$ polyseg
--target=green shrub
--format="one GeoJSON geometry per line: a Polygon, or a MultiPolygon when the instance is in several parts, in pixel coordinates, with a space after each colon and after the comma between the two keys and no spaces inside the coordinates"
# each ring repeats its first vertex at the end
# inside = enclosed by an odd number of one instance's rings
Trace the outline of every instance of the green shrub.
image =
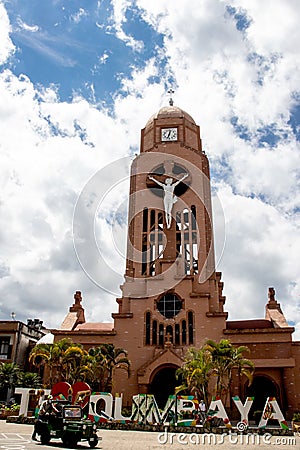
{"type": "Polygon", "coordinates": [[[293,420],[295,422],[300,422],[300,412],[295,412],[293,415],[292,421],[293,420]]]}
{"type": "Polygon", "coordinates": [[[5,411],[13,413],[19,410],[20,409],[20,405],[16,403],[12,404],[14,405],[7,405],[3,408],[5,411]]]}

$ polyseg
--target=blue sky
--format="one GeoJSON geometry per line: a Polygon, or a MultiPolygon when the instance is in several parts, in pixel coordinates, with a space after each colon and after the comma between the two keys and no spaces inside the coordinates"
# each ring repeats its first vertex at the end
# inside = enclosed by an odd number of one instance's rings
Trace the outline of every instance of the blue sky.
{"type": "Polygon", "coordinates": [[[151,115],[168,102],[167,90],[173,86],[175,104],[186,110],[200,126],[203,146],[210,159],[213,192],[218,196],[224,210],[226,245],[218,249],[218,270],[222,270],[230,319],[263,317],[268,287],[273,285],[288,320],[296,326],[295,336],[300,337],[299,212],[299,132],[300,110],[299,75],[299,8],[297,0],[251,0],[180,0],[152,2],[145,0],[76,1],[66,0],[38,1],[0,0],[0,156],[1,160],[0,229],[0,319],[8,319],[12,309],[20,320],[38,316],[50,327],[59,326],[72,301],[74,290],[82,290],[88,320],[109,321],[111,312],[116,311],[115,296],[119,295],[118,286],[124,271],[124,251],[112,251],[115,245],[122,247],[126,230],[125,221],[128,178],[111,188],[97,215],[96,226],[98,241],[106,264],[115,269],[101,281],[104,266],[99,267],[87,251],[90,267],[100,276],[95,284],[78,263],[73,245],[72,222],[76,202],[97,170],[104,181],[109,179],[108,167],[121,177],[131,158],[139,149],[140,132],[151,115]]]}
{"type": "MultiPolygon", "coordinates": [[[[163,36],[142,19],[140,11],[135,7],[128,9],[124,17],[125,21],[122,31],[127,35],[132,37],[136,44],[131,44],[130,40],[124,41],[116,36],[116,28],[113,18],[113,4],[109,1],[100,2],[96,1],[89,2],[88,8],[80,1],[70,1],[46,2],[42,9],[39,1],[32,1],[29,8],[27,4],[21,1],[7,2],[7,7],[13,29],[12,39],[18,49],[13,60],[9,62],[9,66],[13,65],[13,72],[17,75],[25,72],[35,84],[49,85],[53,83],[57,85],[60,99],[64,101],[71,101],[74,90],[93,103],[106,103],[108,107],[112,106],[114,93],[121,89],[121,77],[130,77],[133,66],[143,68],[149,58],[155,57],[157,61],[161,59],[160,68],[163,73],[164,65],[164,58],[158,58],[158,52],[162,46],[163,36]]],[[[158,77],[153,77],[153,82],[158,82],[158,77]]]]}

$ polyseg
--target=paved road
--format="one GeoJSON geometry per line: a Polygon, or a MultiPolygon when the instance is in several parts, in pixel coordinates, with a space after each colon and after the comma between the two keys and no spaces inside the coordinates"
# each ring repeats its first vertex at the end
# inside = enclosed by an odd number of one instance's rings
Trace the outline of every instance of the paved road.
{"type": "MultiPolygon", "coordinates": [[[[268,435],[258,437],[252,436],[248,437],[248,442],[246,436],[234,436],[211,435],[205,437],[205,442],[201,441],[202,436],[190,434],[183,435],[177,434],[173,434],[166,435],[158,433],[139,432],[129,431],[117,431],[101,430],[97,433],[102,437],[102,441],[98,444],[97,448],[105,450],[188,450],[197,448],[203,450],[219,449],[230,450],[250,450],[269,449],[275,446],[281,449],[291,449],[300,450],[300,436],[272,437],[268,435]]],[[[33,427],[29,425],[9,424],[0,419],[0,450],[20,450],[65,449],[60,440],[53,440],[49,446],[44,446],[37,442],[30,441],[33,427]]],[[[88,444],[83,442],[77,448],[84,450],[89,448],[88,444]]]]}

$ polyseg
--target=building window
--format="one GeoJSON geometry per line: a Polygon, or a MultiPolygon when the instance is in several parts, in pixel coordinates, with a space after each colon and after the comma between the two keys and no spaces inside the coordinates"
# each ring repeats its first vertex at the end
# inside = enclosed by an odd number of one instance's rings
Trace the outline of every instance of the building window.
{"type": "Polygon", "coordinates": [[[152,326],[152,345],[157,345],[157,322],[158,321],[154,320],[152,326]]]}
{"type": "Polygon", "coordinates": [[[146,314],[146,334],[145,341],[146,345],[150,345],[150,326],[151,314],[152,313],[148,312],[146,314]]]}
{"type": "Polygon", "coordinates": [[[173,343],[173,327],[170,325],[169,324],[166,328],[166,342],[170,342],[173,343]]]}
{"type": "Polygon", "coordinates": [[[189,344],[193,344],[193,312],[189,311],[188,314],[188,334],[189,344]]]}
{"type": "Polygon", "coordinates": [[[193,204],[190,210],[186,208],[181,213],[180,211],[176,213],[176,249],[177,255],[181,255],[183,259],[184,265],[184,274],[189,275],[198,274],[198,234],[196,216],[196,208],[193,204]]]}
{"type": "Polygon", "coordinates": [[[167,318],[172,318],[178,314],[181,311],[182,307],[182,302],[176,294],[167,293],[159,300],[157,304],[157,308],[162,315],[167,318]]]}
{"type": "Polygon", "coordinates": [[[148,221],[148,210],[149,209],[145,208],[143,210],[143,227],[142,246],[142,275],[146,275],[147,273],[147,241],[148,221]]]}
{"type": "Polygon", "coordinates": [[[10,344],[10,337],[0,337],[0,359],[10,359],[11,357],[12,347],[10,344]]]}
{"type": "Polygon", "coordinates": [[[175,324],[175,345],[179,345],[180,343],[180,329],[179,324],[175,324]]]}
{"type": "Polygon", "coordinates": [[[153,231],[155,228],[155,216],[156,218],[155,210],[151,210],[150,213],[150,231],[153,231]]]}
{"type": "Polygon", "coordinates": [[[159,345],[162,346],[164,345],[164,328],[163,324],[160,324],[159,327],[159,345]]]}
{"type": "Polygon", "coordinates": [[[192,205],[191,208],[191,218],[192,228],[193,230],[197,230],[196,213],[196,209],[195,205],[192,205]]]}
{"type": "Polygon", "coordinates": [[[182,323],[182,344],[185,345],[186,343],[186,320],[183,320],[182,323]]]}
{"type": "Polygon", "coordinates": [[[145,232],[146,234],[148,227],[148,208],[144,208],[143,211],[143,232],[145,232]]]}
{"type": "Polygon", "coordinates": [[[141,275],[154,276],[158,274],[161,266],[158,263],[158,259],[162,259],[164,250],[166,244],[165,240],[166,240],[163,230],[163,213],[157,211],[153,209],[149,210],[146,208],[143,209],[143,222],[142,245],[142,260],[141,275]]]}

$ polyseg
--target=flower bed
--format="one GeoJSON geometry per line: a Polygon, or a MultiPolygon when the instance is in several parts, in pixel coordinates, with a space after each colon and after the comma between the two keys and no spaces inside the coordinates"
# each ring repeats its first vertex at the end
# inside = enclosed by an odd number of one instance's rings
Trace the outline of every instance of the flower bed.
{"type": "Polygon", "coordinates": [[[0,409],[0,419],[5,420],[10,416],[14,416],[18,415],[19,411],[19,405],[16,405],[16,408],[14,405],[11,407],[4,407],[0,409]]]}

